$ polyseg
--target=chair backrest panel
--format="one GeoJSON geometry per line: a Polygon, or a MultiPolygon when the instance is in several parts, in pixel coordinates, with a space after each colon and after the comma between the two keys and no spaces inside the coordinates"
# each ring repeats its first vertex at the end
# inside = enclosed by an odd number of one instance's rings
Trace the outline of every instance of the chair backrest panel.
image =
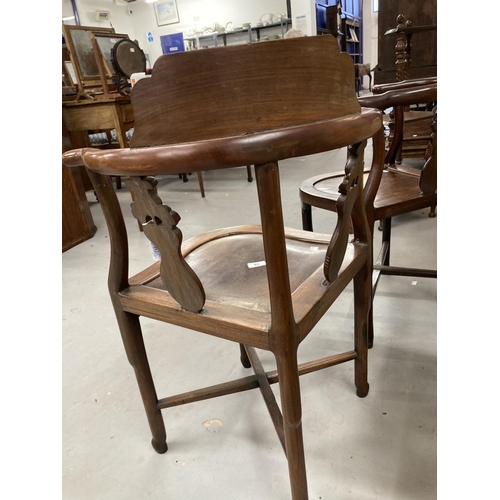
{"type": "Polygon", "coordinates": [[[339,52],[334,36],[297,38],[211,49],[208,57],[207,51],[201,50],[161,56],[155,64],[151,78],[141,80],[133,87],[132,98],[135,126],[131,148],[163,145],[242,135],[282,127],[329,119],[359,112],[360,107],[354,92],[354,74],[350,56],[339,52]]]}

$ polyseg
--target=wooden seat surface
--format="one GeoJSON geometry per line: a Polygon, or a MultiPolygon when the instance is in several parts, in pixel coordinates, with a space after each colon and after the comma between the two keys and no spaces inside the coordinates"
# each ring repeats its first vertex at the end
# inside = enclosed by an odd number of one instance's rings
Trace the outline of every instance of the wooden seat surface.
{"type": "MultiPolygon", "coordinates": [[[[208,306],[203,311],[203,324],[199,324],[197,329],[216,336],[226,337],[216,322],[212,327],[210,320],[212,316],[218,321],[221,312],[239,318],[244,327],[245,340],[248,345],[269,349],[266,336],[271,328],[271,309],[266,269],[261,226],[240,226],[204,233],[202,238],[196,237],[183,243],[183,253],[188,263],[197,274],[204,286],[208,306]]],[[[339,280],[327,284],[322,278],[326,250],[330,242],[331,235],[286,228],[285,236],[290,285],[295,321],[299,324],[328,294],[331,304],[343,289],[342,274],[350,275],[366,258],[367,247],[352,242],[348,244],[339,274],[339,280]],[[307,301],[303,300],[304,296],[308,297],[307,301]]],[[[160,266],[158,262],[129,279],[130,287],[122,294],[124,307],[131,312],[151,317],[158,317],[149,305],[150,299],[162,304],[164,318],[187,316],[193,313],[186,312],[170,295],[160,277],[160,266]],[[131,299],[140,298],[144,306],[130,307],[131,299]],[[172,310],[167,314],[166,309],[172,310]]],[[[230,335],[235,335],[238,330],[236,326],[230,335]]]]}
{"type": "MultiPolygon", "coordinates": [[[[437,204],[437,193],[423,194],[420,187],[420,170],[407,168],[388,169],[383,172],[373,205],[374,220],[381,220],[424,208],[437,204]]],[[[336,203],[338,199],[338,187],[343,175],[339,172],[330,174],[317,176],[304,181],[300,187],[302,201],[316,207],[336,212],[336,203]]],[[[364,172],[364,181],[366,184],[369,174],[369,169],[364,172]]]]}

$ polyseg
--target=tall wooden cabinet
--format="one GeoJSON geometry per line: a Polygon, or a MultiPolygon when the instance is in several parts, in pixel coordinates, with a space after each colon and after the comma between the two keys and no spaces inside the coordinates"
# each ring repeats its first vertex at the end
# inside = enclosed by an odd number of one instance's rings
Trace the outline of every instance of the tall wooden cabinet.
{"type": "Polygon", "coordinates": [[[96,227],[92,217],[81,179],[79,179],[79,173],[78,169],[71,169],[63,165],[62,168],[62,253],[82,242],[93,237],[96,231],[96,227]]]}
{"type": "Polygon", "coordinates": [[[379,0],[378,25],[378,63],[374,75],[375,84],[389,83],[397,81],[396,74],[396,56],[398,40],[398,34],[394,32],[398,24],[398,15],[404,16],[405,23],[409,20],[416,32],[411,37],[411,62],[409,68],[409,77],[414,78],[423,78],[437,76],[437,29],[426,29],[432,26],[437,27],[437,0],[379,0]],[[385,33],[392,30],[392,34],[385,33]]]}
{"type": "MultiPolygon", "coordinates": [[[[62,165],[62,253],[84,241],[93,237],[97,230],[92,216],[87,198],[83,180],[81,176],[81,172],[85,168],[70,168],[62,165]]],[[[66,129],[63,122],[63,138],[62,152],[72,149],[66,129]]]]}

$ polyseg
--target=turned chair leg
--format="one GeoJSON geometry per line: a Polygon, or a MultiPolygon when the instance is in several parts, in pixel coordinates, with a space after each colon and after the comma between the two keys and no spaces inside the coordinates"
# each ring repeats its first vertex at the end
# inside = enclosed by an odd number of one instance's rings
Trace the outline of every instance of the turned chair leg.
{"type": "Polygon", "coordinates": [[[368,375],[368,355],[369,335],[371,335],[371,342],[373,345],[373,323],[369,326],[370,319],[373,320],[370,316],[372,309],[372,298],[371,265],[367,264],[363,268],[354,278],[354,301],[355,305],[354,316],[354,336],[355,350],[357,354],[355,361],[355,379],[356,393],[358,397],[366,397],[369,391],[368,375]]]}
{"type": "Polygon", "coordinates": [[[133,314],[123,312],[118,310],[116,314],[128,360],[134,369],[143,403],[151,431],[152,435],[152,447],[159,453],[165,453],[168,448],[166,440],[166,432],[163,417],[160,410],[157,405],[158,400],[153,380],[148,361],[140,324],[139,317],[133,314]]]}
{"type": "Polygon", "coordinates": [[[382,221],[382,245],[388,245],[384,257],[383,262],[380,263],[383,265],[389,265],[390,259],[390,253],[391,231],[391,218],[387,218],[382,221]]]}
{"type": "Polygon", "coordinates": [[[251,363],[245,348],[243,344],[239,344],[240,346],[240,359],[241,363],[244,368],[251,368],[251,363]]]}
{"type": "Polygon", "coordinates": [[[312,209],[311,205],[304,203],[302,203],[302,224],[303,230],[309,231],[313,231],[312,216],[312,209]]]}
{"type": "Polygon", "coordinates": [[[368,318],[367,331],[367,345],[370,350],[373,347],[374,341],[374,334],[373,313],[373,301],[369,310],[368,318]]]}
{"type": "Polygon", "coordinates": [[[284,354],[280,354],[276,356],[280,390],[286,453],[288,464],[291,487],[291,496],[292,500],[307,500],[308,498],[304,448],[303,441],[302,425],[301,421],[302,417],[299,377],[297,363],[297,353],[295,351],[284,354]]]}

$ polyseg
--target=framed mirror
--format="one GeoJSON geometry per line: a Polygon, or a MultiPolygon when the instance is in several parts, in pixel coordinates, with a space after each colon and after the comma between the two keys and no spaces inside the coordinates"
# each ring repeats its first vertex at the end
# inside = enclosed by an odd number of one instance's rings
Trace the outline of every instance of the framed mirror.
{"type": "Polygon", "coordinates": [[[69,25],[62,25],[63,36],[70,55],[76,79],[76,84],[81,92],[88,88],[102,87],[102,83],[90,34],[103,34],[114,35],[114,28],[105,28],[69,25]]]}

